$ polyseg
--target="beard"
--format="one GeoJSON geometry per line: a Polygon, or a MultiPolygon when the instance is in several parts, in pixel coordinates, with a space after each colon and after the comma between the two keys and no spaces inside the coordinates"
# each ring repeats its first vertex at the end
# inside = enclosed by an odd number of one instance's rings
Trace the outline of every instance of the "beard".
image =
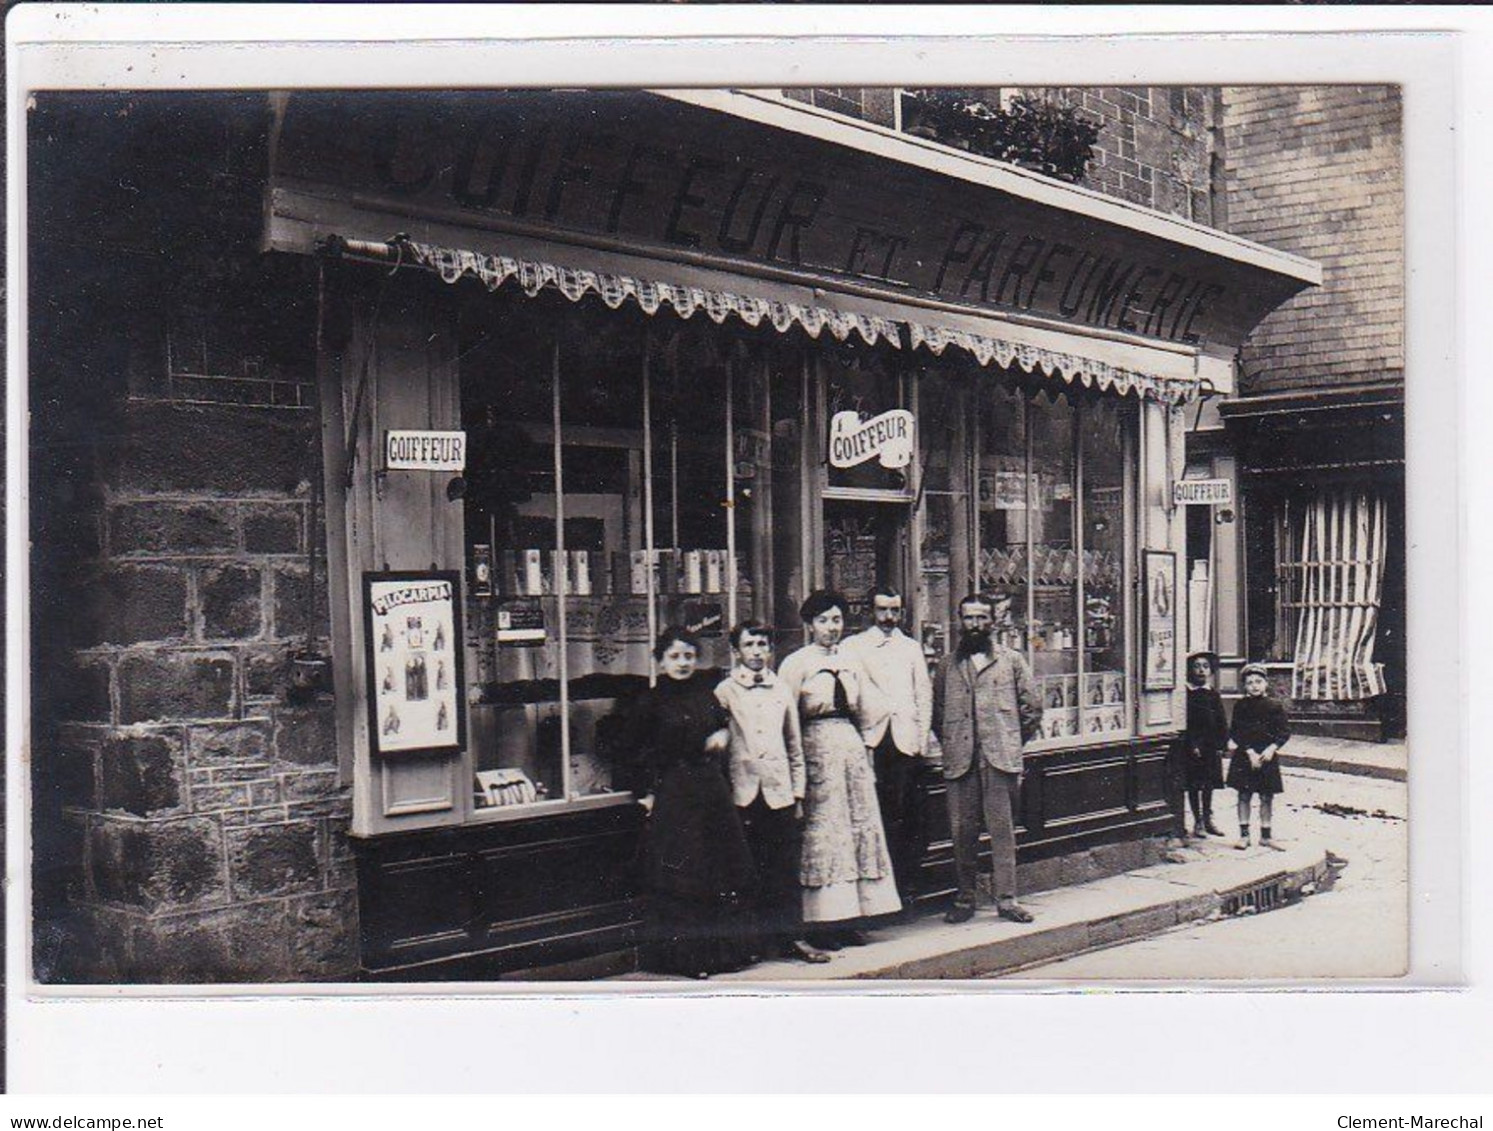
{"type": "Polygon", "coordinates": [[[978,653],[984,653],[990,651],[991,635],[990,630],[964,630],[961,634],[957,648],[957,654],[963,657],[978,653]]]}

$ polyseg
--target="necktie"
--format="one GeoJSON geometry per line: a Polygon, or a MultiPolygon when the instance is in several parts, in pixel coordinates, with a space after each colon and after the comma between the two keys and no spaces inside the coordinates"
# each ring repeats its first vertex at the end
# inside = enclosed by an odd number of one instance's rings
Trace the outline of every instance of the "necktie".
{"type": "Polygon", "coordinates": [[[821,673],[830,674],[834,682],[834,691],[833,695],[834,711],[838,714],[848,715],[850,711],[848,693],[841,679],[839,671],[835,669],[821,669],[821,673]]]}

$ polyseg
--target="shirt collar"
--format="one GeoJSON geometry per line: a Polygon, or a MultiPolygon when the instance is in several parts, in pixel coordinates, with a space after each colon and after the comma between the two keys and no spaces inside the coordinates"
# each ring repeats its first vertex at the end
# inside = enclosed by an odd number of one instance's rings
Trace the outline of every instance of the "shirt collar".
{"type": "Polygon", "coordinates": [[[778,678],[771,668],[764,668],[762,672],[758,673],[753,672],[741,665],[733,666],[732,677],[735,682],[748,689],[773,687],[776,683],[778,678]]]}

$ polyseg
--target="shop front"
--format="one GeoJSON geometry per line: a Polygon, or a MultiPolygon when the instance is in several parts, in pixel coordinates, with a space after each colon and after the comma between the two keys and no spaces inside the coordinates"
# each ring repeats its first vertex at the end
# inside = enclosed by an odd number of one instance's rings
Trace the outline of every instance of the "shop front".
{"type": "MultiPolygon", "coordinates": [[[[662,625],[683,623],[704,638],[707,664],[729,664],[728,627],[749,616],[773,626],[778,659],[804,642],[797,606],[816,587],[843,590],[863,624],[872,585],[896,586],[930,661],[954,645],[958,598],[977,589],[994,597],[998,635],[1029,658],[1045,704],[1042,736],[1030,747],[1019,843],[1028,861],[1162,833],[1171,819],[1163,789],[1165,747],[1184,722],[1185,516],[1173,497],[1184,461],[1182,410],[1204,384],[1227,390],[1238,342],[1269,309],[1320,278],[1314,264],[1096,195],[766,95],[722,92],[626,93],[358,97],[298,93],[276,99],[265,247],[318,262],[318,362],[338,747],[351,792],[364,969],[384,977],[586,976],[626,967],[641,909],[635,878],[644,819],[630,792],[636,771],[623,737],[629,702],[654,679],[650,643],[662,625]]],[[[920,888],[932,904],[953,890],[940,778],[930,764],[924,793],[931,830],[920,888]]]]}

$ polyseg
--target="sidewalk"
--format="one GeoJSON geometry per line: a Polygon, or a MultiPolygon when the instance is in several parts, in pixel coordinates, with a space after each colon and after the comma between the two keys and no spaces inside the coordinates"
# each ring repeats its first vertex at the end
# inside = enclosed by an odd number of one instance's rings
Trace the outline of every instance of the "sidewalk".
{"type": "MultiPolygon", "coordinates": [[[[1243,905],[1263,910],[1308,894],[1328,878],[1327,852],[1321,843],[1289,843],[1282,852],[1256,846],[1242,852],[1220,838],[1173,851],[1179,863],[1164,863],[1101,880],[1033,894],[1021,900],[1034,914],[1036,922],[1024,926],[1000,919],[985,906],[970,923],[949,926],[937,914],[876,930],[869,945],[839,951],[828,964],[812,965],[789,961],[768,961],[744,971],[710,978],[709,986],[861,979],[967,979],[999,974],[1139,938],[1185,923],[1236,912],[1243,905]]],[[[625,980],[658,980],[651,975],[626,975],[625,980]]]]}
{"type": "Polygon", "coordinates": [[[1407,780],[1407,745],[1403,742],[1379,743],[1324,737],[1298,735],[1292,737],[1279,756],[1283,767],[1298,767],[1393,780],[1403,782],[1407,780]]]}

